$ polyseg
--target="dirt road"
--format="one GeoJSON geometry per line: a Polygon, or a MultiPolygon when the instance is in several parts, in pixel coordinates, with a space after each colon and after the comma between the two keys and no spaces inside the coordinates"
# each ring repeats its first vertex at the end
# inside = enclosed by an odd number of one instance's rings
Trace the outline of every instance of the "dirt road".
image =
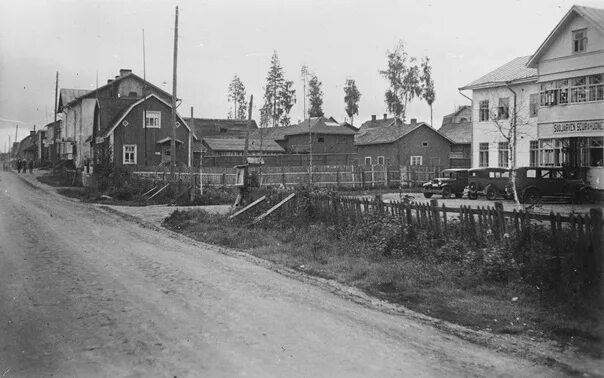
{"type": "Polygon", "coordinates": [[[407,318],[378,311],[346,300],[315,286],[291,279],[245,260],[218,253],[211,248],[201,248],[168,232],[145,228],[97,207],[73,201],[32,186],[13,173],[0,171],[0,377],[79,376],[249,376],[253,377],[418,376],[559,376],[561,372],[469,343],[407,318]]]}

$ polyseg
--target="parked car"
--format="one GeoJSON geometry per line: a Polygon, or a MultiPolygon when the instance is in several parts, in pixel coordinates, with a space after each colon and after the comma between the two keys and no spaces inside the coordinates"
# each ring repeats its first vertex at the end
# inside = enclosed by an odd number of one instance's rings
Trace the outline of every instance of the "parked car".
{"type": "Polygon", "coordinates": [[[510,180],[510,171],[506,168],[484,167],[486,168],[475,168],[469,170],[468,185],[468,197],[471,199],[477,199],[479,195],[484,195],[487,199],[492,200],[496,199],[499,195],[507,199],[509,196],[505,189],[510,180]]]}
{"type": "Polygon", "coordinates": [[[457,199],[463,197],[464,189],[468,183],[468,169],[446,169],[441,172],[440,177],[435,178],[428,182],[423,184],[423,193],[426,198],[431,198],[433,194],[438,194],[442,195],[442,198],[449,198],[453,193],[457,199]]]}
{"type": "MultiPolygon", "coordinates": [[[[522,203],[534,203],[539,201],[543,197],[548,197],[555,200],[566,200],[578,203],[591,202],[593,198],[593,191],[579,176],[575,170],[559,167],[521,167],[516,170],[516,187],[519,199],[522,203]]],[[[506,192],[513,197],[512,186],[510,182],[506,188],[506,192]]]]}

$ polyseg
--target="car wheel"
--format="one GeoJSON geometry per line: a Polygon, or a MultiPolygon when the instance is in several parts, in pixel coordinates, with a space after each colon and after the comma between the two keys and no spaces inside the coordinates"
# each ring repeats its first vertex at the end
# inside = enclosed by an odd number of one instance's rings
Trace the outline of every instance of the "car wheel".
{"type": "Polygon", "coordinates": [[[540,200],[541,196],[537,189],[532,188],[530,189],[526,189],[523,194],[522,198],[524,203],[533,204],[537,203],[540,200]]]}
{"type": "Polygon", "coordinates": [[[442,198],[444,199],[448,199],[451,195],[451,189],[447,186],[445,186],[442,190],[442,198]]]}
{"type": "Polygon", "coordinates": [[[458,199],[463,197],[463,193],[459,192],[461,193],[457,193],[453,194],[456,196],[454,197],[458,199]]]}
{"type": "Polygon", "coordinates": [[[493,185],[489,184],[485,189],[486,198],[489,200],[495,200],[497,195],[495,188],[494,189],[493,185]]]}
{"type": "Polygon", "coordinates": [[[477,192],[473,191],[470,191],[468,194],[468,198],[472,200],[476,200],[478,197],[478,196],[477,192]]]}
{"type": "Polygon", "coordinates": [[[432,197],[432,195],[434,194],[425,192],[423,193],[424,197],[428,199],[432,197]]]}

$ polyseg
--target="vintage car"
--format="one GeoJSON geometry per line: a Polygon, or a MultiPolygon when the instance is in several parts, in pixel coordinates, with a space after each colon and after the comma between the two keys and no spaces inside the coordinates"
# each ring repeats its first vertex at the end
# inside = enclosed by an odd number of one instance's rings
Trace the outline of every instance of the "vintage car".
{"type": "Polygon", "coordinates": [[[431,198],[433,194],[438,194],[442,195],[442,198],[449,198],[453,193],[457,199],[463,197],[464,190],[468,182],[468,169],[446,169],[441,172],[440,177],[435,178],[428,182],[423,184],[423,193],[426,198],[431,198]]]}
{"type": "MultiPolygon", "coordinates": [[[[556,201],[571,201],[575,203],[587,203],[592,202],[593,196],[593,190],[578,176],[577,171],[568,168],[556,167],[521,167],[516,169],[516,188],[518,195],[520,201],[524,203],[536,203],[544,197],[556,201]]],[[[506,187],[506,191],[509,196],[513,196],[512,185],[510,182],[506,187]]]]}
{"type": "Polygon", "coordinates": [[[473,199],[477,199],[479,195],[484,195],[488,200],[493,200],[500,196],[507,199],[509,196],[505,189],[510,180],[510,171],[506,168],[484,167],[486,168],[475,168],[469,170],[468,185],[468,198],[473,199]]]}

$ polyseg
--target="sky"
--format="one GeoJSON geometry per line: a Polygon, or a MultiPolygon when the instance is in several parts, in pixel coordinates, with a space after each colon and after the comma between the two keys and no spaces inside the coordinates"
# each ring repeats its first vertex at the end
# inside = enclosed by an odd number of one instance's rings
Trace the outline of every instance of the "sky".
{"type": "MultiPolygon", "coordinates": [[[[573,4],[604,8],[604,0],[569,1],[565,0],[455,0],[411,1],[341,0],[199,0],[195,1],[113,0],[1,0],[0,5],[0,151],[5,151],[9,135],[14,141],[15,125],[19,126],[18,138],[22,139],[36,125],[37,129],[53,120],[55,75],[59,71],[59,88],[95,89],[98,76],[99,87],[126,68],[143,77],[143,29],[145,34],[146,78],[171,94],[172,84],[175,6],[179,6],[177,84],[177,96],[183,100],[177,111],[187,118],[192,107],[197,118],[226,118],[232,104],[227,101],[227,87],[234,75],[238,75],[246,87],[248,96],[254,94],[254,118],[259,122],[259,110],[262,106],[263,87],[273,51],[277,52],[287,80],[294,80],[297,100],[289,115],[293,123],[303,119],[303,83],[300,73],[302,65],[306,65],[322,82],[324,114],[341,122],[346,118],[343,87],[347,79],[354,79],[362,95],[354,122],[357,127],[373,115],[380,117],[387,112],[383,97],[388,83],[377,72],[386,67],[386,53],[401,39],[409,55],[420,59],[425,56],[430,58],[436,94],[433,110],[433,127],[440,128],[443,116],[470,102],[458,93],[457,89],[519,56],[532,55],[573,4]]],[[[424,101],[414,100],[408,107],[407,117],[430,123],[430,108],[424,101]]]]}

